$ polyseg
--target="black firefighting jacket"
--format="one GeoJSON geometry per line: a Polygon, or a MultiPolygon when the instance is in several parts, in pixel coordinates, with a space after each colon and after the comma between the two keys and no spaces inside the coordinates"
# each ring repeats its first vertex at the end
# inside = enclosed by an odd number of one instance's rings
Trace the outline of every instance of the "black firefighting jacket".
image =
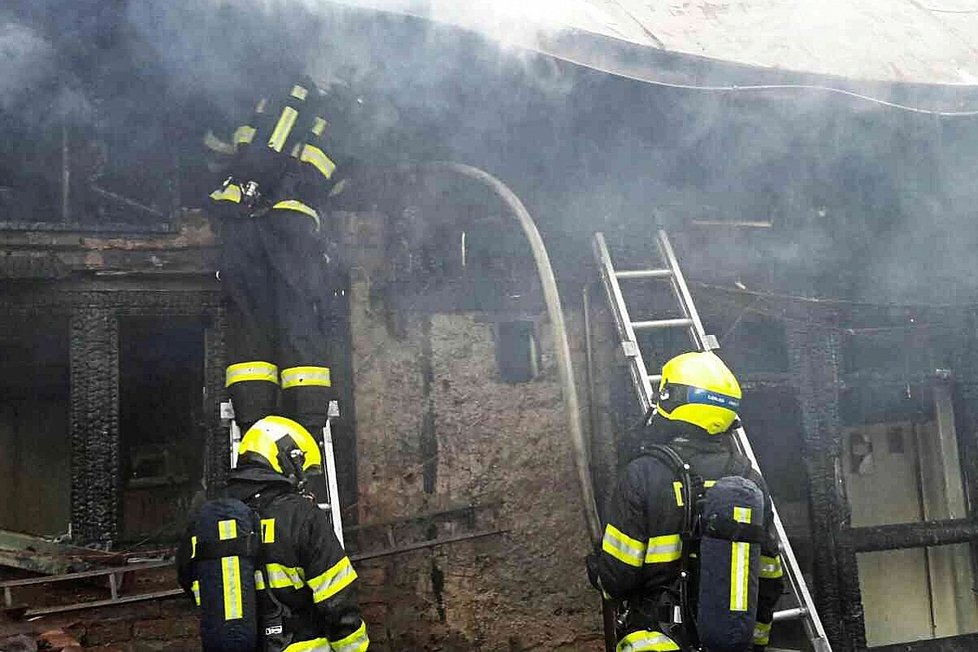
{"type": "MultiPolygon", "coordinates": [[[[368,646],[367,632],[357,604],[355,581],[357,577],[348,557],[336,538],[327,514],[307,498],[296,493],[289,481],[276,473],[262,469],[233,469],[225,495],[241,500],[256,510],[261,520],[263,586],[259,582],[259,604],[267,606],[271,603],[262,593],[267,590],[292,613],[284,620],[285,632],[293,641],[285,651],[363,652],[368,646]]],[[[181,543],[177,555],[178,579],[183,589],[193,596],[195,579],[188,535],[181,543]]]]}
{"type": "Polygon", "coordinates": [[[322,219],[321,212],[330,197],[339,193],[344,185],[336,169],[348,167],[337,158],[339,150],[334,145],[339,127],[333,123],[340,111],[332,109],[337,106],[308,79],[299,79],[296,83],[277,89],[258,102],[249,120],[235,128],[231,134],[218,137],[211,130],[205,138],[205,144],[212,154],[211,168],[220,173],[220,179],[230,178],[232,183],[211,192],[211,210],[218,214],[237,217],[237,210],[249,203],[242,193],[242,186],[250,182],[256,183],[261,199],[257,206],[249,208],[244,212],[261,214],[270,209],[275,216],[302,215],[311,219],[318,232],[322,219]]]}
{"type": "MultiPolygon", "coordinates": [[[[637,603],[657,597],[664,587],[673,587],[678,579],[682,549],[680,535],[683,525],[683,493],[681,484],[671,469],[653,456],[643,455],[630,462],[622,472],[608,503],[604,536],[597,554],[597,570],[602,590],[613,599],[637,603]]],[[[668,443],[692,469],[692,473],[702,477],[707,486],[721,477],[736,474],[753,480],[764,493],[767,542],[762,544],[757,619],[754,637],[755,649],[762,649],[768,643],[775,605],[782,591],[783,573],[779,548],[772,521],[771,498],[764,480],[750,465],[746,458],[733,450],[730,435],[708,436],[704,434],[676,438],[668,443]]],[[[654,629],[655,623],[636,623],[636,628],[654,629]]]]}

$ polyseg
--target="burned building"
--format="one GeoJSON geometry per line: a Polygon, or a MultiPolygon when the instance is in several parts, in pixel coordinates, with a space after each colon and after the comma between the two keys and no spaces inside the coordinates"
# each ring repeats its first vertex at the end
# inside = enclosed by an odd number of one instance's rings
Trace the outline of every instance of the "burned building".
{"type": "MultiPolygon", "coordinates": [[[[592,233],[603,231],[622,268],[654,265],[654,230],[669,230],[705,322],[746,389],[742,416],[835,650],[966,650],[978,637],[974,568],[978,390],[973,172],[978,161],[974,87],[902,82],[873,68],[873,82],[832,76],[841,66],[765,68],[736,55],[735,43],[703,53],[741,63],[693,57],[669,41],[695,21],[670,12],[668,34],[650,36],[619,15],[624,44],[605,33],[550,34],[507,48],[480,34],[401,14],[303,7],[302,57],[333,71],[357,100],[356,130],[344,135],[361,160],[348,197],[329,215],[329,237],[346,270],[335,366],[345,381],[336,426],[341,499],[372,637],[380,649],[594,649],[601,644],[599,600],[587,585],[581,561],[590,548],[550,317],[533,252],[511,209],[491,186],[432,161],[460,161],[490,171],[523,200],[543,236],[560,290],[599,508],[618,468],[638,450],[637,411],[591,251],[592,233]]],[[[229,61],[246,68],[293,24],[278,14],[220,14],[249,36],[222,55],[208,39],[212,8],[132,3],[68,30],[47,10],[11,9],[0,39],[23,62],[20,93],[3,82],[0,121],[8,135],[0,151],[0,358],[3,501],[0,528],[115,549],[173,543],[189,505],[219,490],[229,465],[224,379],[226,329],[219,274],[222,225],[201,210],[214,181],[200,144],[209,126],[243,111],[251,81],[222,75],[229,61]]],[[[938,55],[903,60],[907,79],[952,83],[938,55]]],[[[680,333],[644,338],[647,358],[660,362],[689,345],[680,333]]],[[[665,299],[656,289],[639,292],[637,305],[658,315],[665,299]]],[[[775,627],[774,645],[797,644],[796,625],[775,627]]],[[[271,75],[277,61],[270,54],[251,74],[271,75]]],[[[943,60],[959,61],[950,43],[943,60]]]]}

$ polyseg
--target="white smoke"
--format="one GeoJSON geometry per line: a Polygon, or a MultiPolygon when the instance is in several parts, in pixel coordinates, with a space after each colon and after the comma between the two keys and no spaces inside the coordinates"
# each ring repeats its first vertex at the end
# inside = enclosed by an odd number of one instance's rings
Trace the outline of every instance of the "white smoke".
{"type": "Polygon", "coordinates": [[[0,26],[0,110],[10,110],[17,106],[26,91],[36,87],[54,73],[54,49],[50,44],[29,28],[18,23],[8,22],[0,26]]]}
{"type": "Polygon", "coordinates": [[[541,35],[573,28],[592,28],[595,24],[607,22],[608,18],[591,3],[580,0],[499,0],[479,2],[462,2],[455,0],[301,0],[305,5],[314,7],[338,3],[354,7],[374,9],[426,18],[476,31],[492,38],[501,44],[526,45],[532,46],[541,35]]]}

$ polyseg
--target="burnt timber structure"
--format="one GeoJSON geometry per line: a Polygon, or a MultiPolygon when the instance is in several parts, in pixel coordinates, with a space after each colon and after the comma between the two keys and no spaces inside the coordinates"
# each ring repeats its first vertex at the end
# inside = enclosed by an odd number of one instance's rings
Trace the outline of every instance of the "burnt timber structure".
{"type": "MultiPolygon", "coordinates": [[[[404,62],[364,93],[369,161],[446,159],[470,162],[501,176],[529,206],[551,251],[566,310],[597,274],[585,265],[591,233],[598,228],[642,253],[655,224],[669,228],[690,279],[697,304],[749,394],[744,413],[761,462],[807,571],[835,650],[958,650],[973,647],[977,627],[948,638],[931,622],[912,639],[873,644],[874,588],[861,579],[861,563],[880,551],[922,555],[912,590],[927,594],[931,550],[974,541],[978,528],[978,289],[972,281],[974,178],[978,144],[972,123],[901,113],[835,96],[789,91],[764,94],[663,89],[537,56],[505,60],[490,43],[425,23],[368,15],[343,23],[338,37],[307,40],[343,43],[350,33],[374,34],[377,60],[404,62]],[[927,428],[953,434],[957,453],[941,450],[965,496],[941,511],[910,495],[920,513],[894,514],[887,524],[865,524],[866,505],[853,505],[858,486],[872,485],[873,452],[909,458],[927,428]],[[389,98],[434,98],[435,111],[406,102],[381,119],[397,133],[373,132],[370,91],[389,98]],[[857,447],[854,428],[899,422],[900,431],[865,434],[857,447]],[[428,73],[440,61],[460,62],[442,77],[428,73]]],[[[217,411],[222,382],[224,320],[215,275],[218,238],[187,206],[198,206],[212,187],[200,159],[201,105],[220,118],[225,97],[171,95],[153,107],[167,76],[132,70],[133,97],[113,105],[118,79],[88,78],[100,119],[30,126],[36,138],[9,139],[12,161],[0,178],[0,207],[10,223],[0,226],[0,311],[12,351],[33,327],[63,323],[70,478],[65,479],[65,518],[77,543],[114,544],[124,535],[129,475],[122,428],[126,370],[146,361],[126,353],[127,323],[190,320],[200,327],[201,381],[195,407],[202,481],[213,491],[226,471],[226,439],[217,411]],[[140,106],[150,138],[114,132],[140,106]]],[[[495,436],[479,429],[484,422],[508,424],[517,439],[540,428],[559,400],[531,363],[499,375],[492,358],[506,344],[531,342],[541,331],[538,307],[523,250],[499,238],[497,205],[453,188],[424,189],[416,179],[395,190],[380,181],[358,191],[359,204],[350,243],[375,260],[355,281],[363,385],[357,416],[374,434],[360,479],[341,491],[360,503],[361,515],[383,521],[423,508],[435,510],[444,486],[481,487],[490,473],[475,457],[452,457],[462,431],[481,444],[495,436]],[[507,263],[485,266],[479,290],[454,283],[479,239],[484,258],[507,263]],[[496,383],[460,424],[450,419],[473,405],[466,387],[509,373],[528,385],[496,383]],[[478,374],[472,373],[464,331],[480,333],[478,374]],[[508,405],[530,395],[529,426],[508,405]],[[419,409],[417,432],[402,416],[419,409]],[[373,407],[402,403],[392,415],[373,407]],[[398,467],[411,453],[418,469],[398,467]]],[[[525,542],[514,535],[496,548],[465,549],[472,559],[433,557],[370,571],[379,603],[399,583],[399,604],[383,604],[392,621],[417,623],[417,612],[432,611],[429,631],[457,628],[467,634],[461,649],[488,648],[485,630],[513,628],[497,619],[487,627],[453,613],[450,564],[479,574],[525,542]]],[[[709,84],[838,85],[855,92],[936,108],[957,109],[975,103],[974,88],[856,81],[688,58],[681,54],[648,50],[646,68],[668,80],[709,84]]],[[[595,396],[594,469],[599,493],[627,457],[633,416],[615,398],[628,390],[609,382],[611,396],[595,396]]],[[[563,559],[550,592],[564,590],[589,542],[561,556],[538,531],[520,560],[495,577],[534,573],[538,556],[563,559]]],[[[543,631],[575,620],[585,650],[593,613],[541,597],[533,617],[543,631]]],[[[555,508],[546,528],[570,538],[585,528],[555,508]]],[[[561,447],[541,436],[538,455],[563,474],[561,447]]],[[[578,499],[555,480],[552,488],[526,484],[561,506],[578,499]]],[[[531,601],[510,595],[508,616],[525,615],[531,601]]],[[[124,63],[132,51],[113,51],[111,39],[104,54],[124,63]]],[[[570,321],[579,354],[582,328],[570,321]]],[[[260,25],[256,48],[273,32],[260,25]]],[[[522,495],[524,512],[541,501],[522,495]]],[[[579,576],[575,596],[590,595],[579,576]]],[[[941,615],[932,598],[925,616],[941,615]]]]}
{"type": "Polygon", "coordinates": [[[120,428],[120,319],[197,319],[204,329],[204,419],[198,426],[205,435],[204,485],[218,487],[227,470],[226,443],[221,435],[218,399],[223,393],[223,311],[214,277],[216,242],[205,221],[191,217],[180,226],[69,225],[64,223],[3,225],[0,234],[4,254],[0,260],[0,275],[3,279],[0,308],[6,326],[63,320],[68,329],[69,387],[69,427],[71,482],[70,532],[76,541],[110,546],[119,539],[121,504],[120,428]]]}

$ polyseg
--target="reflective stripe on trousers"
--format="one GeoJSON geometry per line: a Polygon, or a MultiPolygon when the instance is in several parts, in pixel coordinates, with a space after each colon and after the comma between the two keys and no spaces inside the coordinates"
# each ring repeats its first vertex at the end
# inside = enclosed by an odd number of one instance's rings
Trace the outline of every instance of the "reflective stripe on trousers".
{"type": "Polygon", "coordinates": [[[753,634],[753,644],[758,645],[765,646],[769,644],[770,635],[772,624],[770,623],[766,623],[756,622],[753,634]]]}
{"type": "Polygon", "coordinates": [[[329,367],[311,366],[298,366],[281,370],[281,387],[284,389],[301,386],[308,386],[331,387],[331,373],[329,367]]]}
{"type": "Polygon", "coordinates": [[[350,635],[332,643],[332,649],[336,652],[365,652],[368,648],[369,642],[369,638],[367,634],[365,623],[361,621],[360,626],[350,635]]]}
{"type": "Polygon", "coordinates": [[[304,652],[317,651],[329,652],[333,651],[327,638],[318,638],[315,639],[293,643],[286,647],[284,652],[304,652]]]}
{"type": "Polygon", "coordinates": [[[360,625],[353,633],[342,639],[331,642],[325,638],[320,638],[294,643],[285,648],[284,652],[306,652],[315,651],[332,652],[364,652],[368,649],[369,641],[365,624],[361,621],[360,625]]]}
{"type": "Polygon", "coordinates": [[[250,361],[229,365],[226,369],[226,388],[234,384],[240,382],[258,381],[263,382],[279,383],[279,378],[278,367],[274,364],[264,361],[250,361]]]}
{"type": "Polygon", "coordinates": [[[666,652],[679,651],[680,647],[669,637],[659,632],[646,630],[641,630],[630,633],[620,640],[616,648],[616,652],[666,652]]]}
{"type": "Polygon", "coordinates": [[[765,579],[776,579],[783,576],[783,568],[780,555],[773,557],[768,557],[761,554],[760,561],[760,578],[765,579]]]}

